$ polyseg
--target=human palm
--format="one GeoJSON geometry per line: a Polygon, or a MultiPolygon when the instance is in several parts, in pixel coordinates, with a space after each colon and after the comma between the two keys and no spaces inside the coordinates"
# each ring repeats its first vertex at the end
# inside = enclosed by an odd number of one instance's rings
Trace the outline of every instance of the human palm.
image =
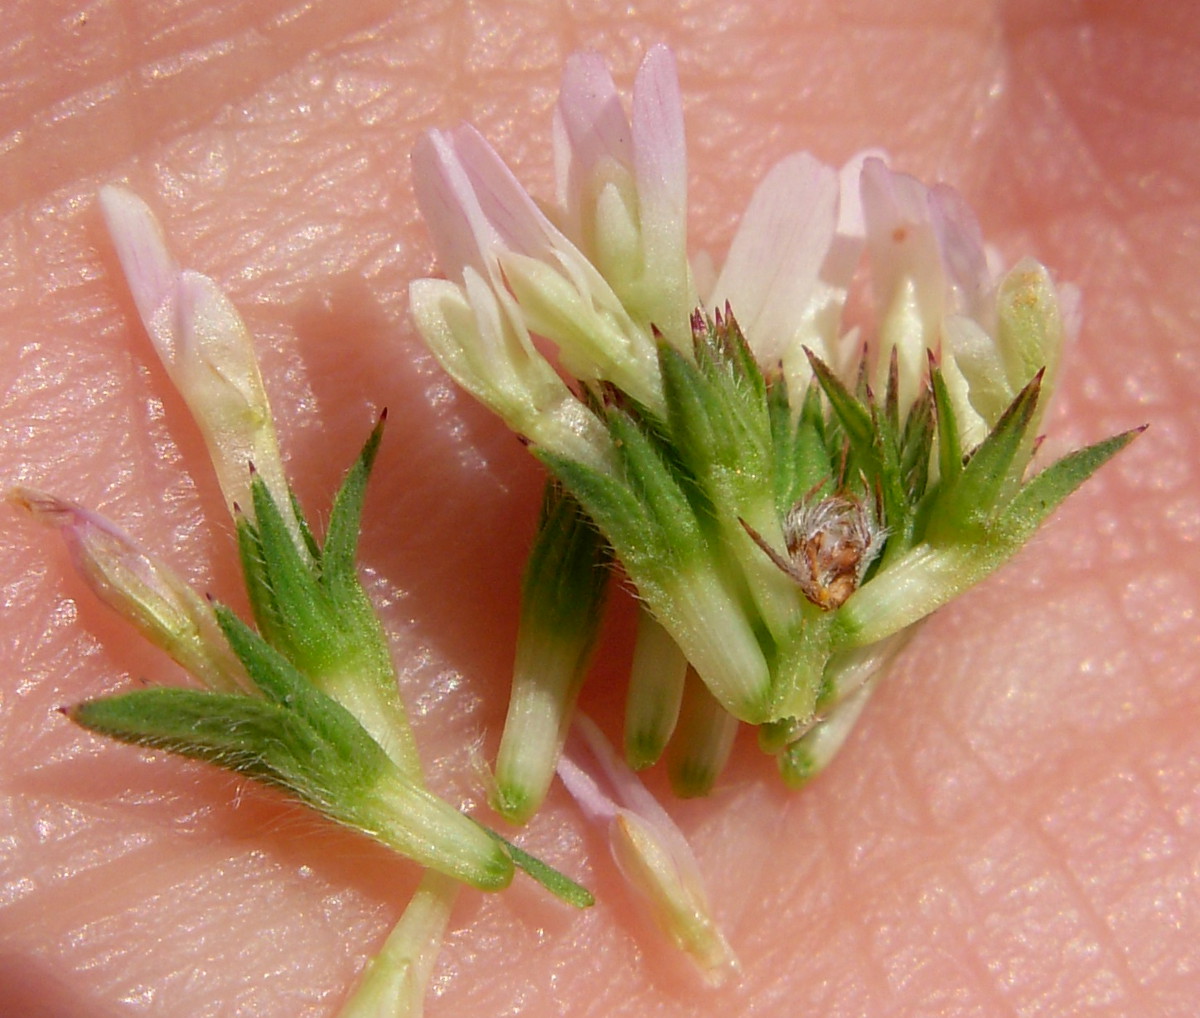
{"type": "MultiPolygon", "coordinates": [[[[523,837],[524,844],[590,884],[601,904],[576,914],[525,881],[499,896],[462,895],[430,998],[428,1014],[897,1015],[1190,1013],[1200,952],[1194,686],[1200,486],[1195,467],[1200,360],[1195,351],[1199,100],[1181,86],[1196,79],[1200,38],[1184,4],[1052,15],[1032,3],[977,5],[950,15],[932,3],[727,5],[704,0],[675,14],[497,4],[138,4],[71,15],[34,0],[4,8],[3,205],[4,481],[31,483],[101,509],[218,597],[238,598],[230,527],[198,434],[154,361],[101,230],[93,196],[100,183],[126,178],[161,214],[180,258],[222,282],[255,332],[292,477],[317,516],[384,404],[390,421],[369,498],[362,560],[388,626],[427,768],[446,795],[481,798],[473,762],[493,754],[505,703],[520,571],[541,492],[538,467],[498,421],[453,388],[421,346],[406,316],[407,283],[432,267],[410,187],[406,157],[421,129],[475,121],[537,193],[550,194],[549,109],[566,54],[588,46],[604,52],[624,84],[648,44],[666,40],[678,55],[689,132],[693,246],[722,251],[757,179],[780,157],[802,147],[833,163],[870,144],[888,148],[897,167],[960,186],[1009,260],[1029,252],[1084,289],[1084,332],[1068,357],[1049,441],[1061,451],[1149,420],[1152,429],[1078,493],[1018,558],[923,627],[831,769],[805,792],[788,794],[748,739],[712,799],[671,805],[698,852],[716,913],[746,968],[741,984],[706,991],[635,913],[602,844],[558,792],[523,837]]],[[[2,524],[7,676],[0,681],[0,1012],[29,1015],[330,1015],[416,884],[415,868],[254,786],[209,769],[105,742],[73,728],[54,708],[175,672],[106,613],[72,575],[60,547],[13,513],[2,524]]],[[[626,652],[599,660],[584,705],[615,733],[626,652]]],[[[629,604],[616,604],[609,647],[631,633],[629,604]]]]}

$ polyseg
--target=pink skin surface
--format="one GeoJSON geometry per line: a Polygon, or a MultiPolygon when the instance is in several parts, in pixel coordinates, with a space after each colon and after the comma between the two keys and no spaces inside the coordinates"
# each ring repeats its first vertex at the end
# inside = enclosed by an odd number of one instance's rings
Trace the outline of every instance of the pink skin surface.
{"type": "MultiPolygon", "coordinates": [[[[898,168],[959,185],[1009,259],[1030,252],[1084,289],[1086,319],[1050,423],[1057,451],[1149,420],[1152,429],[1073,499],[1012,564],[926,624],[831,769],[806,792],[789,795],[748,738],[712,800],[670,805],[694,845],[717,914],[746,971],[740,986],[709,992],[633,912],[610,859],[559,788],[523,842],[591,885],[601,903],[575,914],[523,880],[502,896],[461,895],[427,1007],[429,1016],[559,1015],[1192,1015],[1200,985],[1200,822],[1196,663],[1200,526],[1199,415],[1200,26],[1189,4],[1086,3],[694,2],[671,14],[634,4],[155,0],[76,4],[9,0],[0,12],[0,290],[3,483],[30,483],[101,509],[205,590],[239,603],[230,526],[196,430],[151,354],[101,226],[93,195],[102,182],[126,180],[159,212],[181,261],[217,278],[256,334],[289,468],[305,503],[322,519],[333,487],[384,404],[391,415],[367,509],[362,561],[387,622],[424,757],[437,787],[480,805],[476,759],[495,751],[513,645],[519,575],[541,490],[537,465],[488,413],[455,391],[418,342],[406,314],[407,281],[431,270],[431,245],[415,214],[407,157],[421,129],[474,121],[537,194],[551,194],[550,114],[564,57],[582,47],[600,50],[625,89],[646,46],[666,40],[678,54],[689,136],[692,244],[722,253],[755,183],[776,160],[802,147],[835,164],[868,144],[888,147],[898,168]]],[[[177,672],[105,611],[72,575],[58,537],[5,508],[0,524],[5,674],[0,679],[0,1014],[31,1016],[331,1016],[417,880],[413,866],[225,773],[106,742],[73,728],[56,707],[177,672]]],[[[631,614],[620,602],[584,705],[611,734],[616,733],[631,614]]]]}

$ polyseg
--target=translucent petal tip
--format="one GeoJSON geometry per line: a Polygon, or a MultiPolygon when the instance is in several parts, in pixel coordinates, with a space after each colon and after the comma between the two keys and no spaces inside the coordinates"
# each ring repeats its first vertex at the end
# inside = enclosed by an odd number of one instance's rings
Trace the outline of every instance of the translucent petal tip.
{"type": "Polygon", "coordinates": [[[169,252],[161,226],[145,202],[128,189],[115,185],[106,185],[100,189],[97,199],[140,316],[148,326],[155,312],[173,291],[179,276],[179,267],[169,252]]]}

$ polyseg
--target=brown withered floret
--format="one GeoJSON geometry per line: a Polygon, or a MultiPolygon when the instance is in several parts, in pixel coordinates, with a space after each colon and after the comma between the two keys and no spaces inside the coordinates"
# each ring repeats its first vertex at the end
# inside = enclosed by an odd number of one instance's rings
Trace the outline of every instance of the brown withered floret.
{"type": "Polygon", "coordinates": [[[852,495],[836,495],[814,500],[808,497],[799,501],[789,511],[782,524],[786,555],[781,554],[769,545],[763,537],[743,520],[742,525],[750,536],[781,570],[794,580],[809,601],[826,611],[834,610],[841,606],[859,586],[866,571],[880,550],[884,535],[862,501],[852,495]]]}

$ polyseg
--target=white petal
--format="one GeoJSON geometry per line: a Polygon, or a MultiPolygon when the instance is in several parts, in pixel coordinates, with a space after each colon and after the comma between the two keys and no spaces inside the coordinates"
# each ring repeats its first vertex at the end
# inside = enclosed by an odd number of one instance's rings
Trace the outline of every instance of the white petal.
{"type": "Polygon", "coordinates": [[[952,315],[943,320],[941,340],[941,369],[952,404],[963,449],[972,450],[986,437],[990,422],[994,423],[1016,394],[1006,383],[1005,367],[993,339],[973,319],[952,315]]]}
{"type": "Polygon", "coordinates": [[[839,187],[837,174],[806,153],[797,153],[778,163],[757,189],[743,217],[709,303],[719,309],[727,300],[761,364],[778,363],[812,314],[817,281],[833,241],[837,216],[839,187]]]}
{"type": "Polygon", "coordinates": [[[410,306],[419,331],[445,370],[465,389],[499,415],[516,432],[557,453],[606,472],[612,469],[611,440],[595,415],[583,405],[533,345],[509,294],[493,290],[474,269],[465,269],[463,286],[446,280],[420,279],[410,284],[410,306]]]}
{"type": "Polygon", "coordinates": [[[665,45],[652,46],[643,61],[635,80],[632,109],[633,153],[642,240],[644,284],[648,317],[677,348],[690,345],[690,314],[695,304],[687,259],[687,168],[685,135],[682,106],[674,57],[665,45]]]}
{"type": "Polygon", "coordinates": [[[231,510],[235,504],[251,514],[249,464],[253,464],[284,516],[299,550],[306,554],[295,517],[289,510],[291,500],[273,425],[269,402],[264,388],[250,334],[232,302],[211,278],[190,270],[181,272],[175,298],[161,306],[150,330],[161,349],[168,331],[173,331],[176,356],[166,367],[204,436],[217,480],[231,510]]]}
{"type": "Polygon", "coordinates": [[[987,301],[993,282],[984,247],[982,233],[975,215],[961,194],[949,185],[937,184],[929,192],[930,217],[939,247],[946,280],[952,295],[951,306],[955,312],[966,314],[982,322],[987,312],[987,301]]]}
{"type": "Polygon", "coordinates": [[[864,162],[861,180],[863,209],[877,311],[881,317],[886,314],[906,280],[910,280],[916,310],[932,346],[936,328],[945,307],[946,285],[940,253],[931,221],[929,190],[916,178],[890,170],[881,160],[869,159],[864,162]]]}

